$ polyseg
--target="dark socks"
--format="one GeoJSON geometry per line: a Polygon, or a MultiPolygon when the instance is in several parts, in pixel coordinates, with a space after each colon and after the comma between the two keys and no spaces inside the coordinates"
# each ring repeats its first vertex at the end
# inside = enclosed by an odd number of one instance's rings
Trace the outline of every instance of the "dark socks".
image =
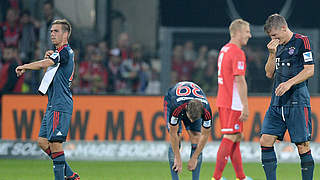
{"type": "Polygon", "coordinates": [[[313,178],[314,166],[314,162],[313,158],[311,154],[311,150],[303,154],[299,154],[301,161],[301,165],[302,179],[305,180],[312,180],[313,178]]]}
{"type": "Polygon", "coordinates": [[[58,152],[52,153],[51,158],[52,156],[53,163],[53,167],[55,178],[55,180],[65,180],[65,160],[64,151],[62,151],[58,152]]]}
{"type": "Polygon", "coordinates": [[[264,169],[266,176],[267,180],[276,180],[276,176],[277,160],[276,155],[274,149],[274,147],[267,147],[261,146],[261,151],[262,151],[261,155],[262,161],[262,165],[264,169]]]}
{"type": "MultiPolygon", "coordinates": [[[[65,175],[68,176],[68,177],[73,175],[73,172],[71,168],[65,160],[65,175]]],[[[46,154],[52,159],[51,155],[51,151],[50,148],[47,148],[45,151],[46,154]]]]}

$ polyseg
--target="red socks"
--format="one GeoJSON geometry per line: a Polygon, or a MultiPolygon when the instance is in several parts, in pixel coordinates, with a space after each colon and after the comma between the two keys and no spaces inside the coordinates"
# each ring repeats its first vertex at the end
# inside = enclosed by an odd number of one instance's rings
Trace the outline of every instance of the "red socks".
{"type": "Polygon", "coordinates": [[[233,141],[230,140],[226,138],[223,138],[219,147],[219,149],[217,155],[216,165],[213,177],[216,179],[220,179],[222,175],[222,173],[228,161],[229,156],[230,156],[233,145],[234,144],[233,141]]]}
{"type": "Polygon", "coordinates": [[[242,163],[242,159],[240,151],[240,142],[235,142],[232,149],[230,156],[232,163],[233,166],[236,174],[236,177],[240,179],[241,180],[245,178],[245,175],[243,169],[242,163]]]}
{"type": "Polygon", "coordinates": [[[234,142],[226,138],[223,138],[219,147],[219,149],[217,155],[216,165],[213,177],[216,179],[220,179],[222,175],[224,169],[228,161],[229,156],[230,156],[234,169],[236,173],[236,177],[240,179],[244,179],[245,177],[244,170],[243,172],[242,160],[240,150],[240,142],[234,142]]]}

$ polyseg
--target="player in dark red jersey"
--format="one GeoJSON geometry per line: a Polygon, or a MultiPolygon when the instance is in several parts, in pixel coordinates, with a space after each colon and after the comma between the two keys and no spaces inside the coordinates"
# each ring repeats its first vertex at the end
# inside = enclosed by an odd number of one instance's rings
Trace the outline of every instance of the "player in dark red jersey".
{"type": "Polygon", "coordinates": [[[182,129],[182,121],[191,141],[191,150],[190,159],[188,163],[188,169],[192,171],[192,180],[199,180],[200,171],[202,160],[202,151],[206,143],[210,133],[212,124],[212,115],[210,106],[204,93],[199,86],[192,82],[186,82],[178,82],[175,86],[169,89],[164,99],[164,108],[165,118],[167,122],[167,126],[170,136],[171,145],[169,147],[168,155],[172,179],[173,180],[179,180],[178,173],[182,172],[182,164],[180,152],[180,137],[182,129]]]}
{"type": "Polygon", "coordinates": [[[314,163],[309,144],[312,129],[311,122],[310,96],[308,90],[308,78],[312,77],[314,73],[314,62],[308,37],[294,33],[288,28],[285,18],[278,14],[274,14],[269,16],[264,27],[265,32],[270,36],[271,40],[267,45],[269,52],[268,60],[265,66],[266,76],[270,78],[274,78],[274,84],[270,106],[265,116],[262,127],[261,133],[262,135],[260,141],[262,152],[262,162],[265,173],[268,180],[276,180],[276,174],[277,160],[273,145],[277,139],[282,140],[287,129],[290,136],[291,142],[296,144],[300,156],[301,162],[302,180],[313,180],[314,163]]]}

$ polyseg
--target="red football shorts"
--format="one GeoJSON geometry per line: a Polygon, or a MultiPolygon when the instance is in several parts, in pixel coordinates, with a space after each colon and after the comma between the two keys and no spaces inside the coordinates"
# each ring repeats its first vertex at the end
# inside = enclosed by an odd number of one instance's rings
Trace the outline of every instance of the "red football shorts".
{"type": "Polygon", "coordinates": [[[241,114],[241,111],[239,111],[231,110],[230,108],[220,107],[218,109],[220,123],[221,129],[221,133],[224,134],[232,134],[242,132],[243,128],[243,122],[240,121],[239,118],[241,114]]]}

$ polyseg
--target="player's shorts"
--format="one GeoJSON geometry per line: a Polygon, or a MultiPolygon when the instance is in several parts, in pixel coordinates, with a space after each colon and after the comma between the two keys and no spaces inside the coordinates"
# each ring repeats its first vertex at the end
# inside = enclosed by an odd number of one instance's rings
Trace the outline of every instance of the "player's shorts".
{"type": "Polygon", "coordinates": [[[311,107],[295,106],[287,106],[283,107],[277,106],[270,106],[267,111],[262,125],[261,134],[266,134],[278,136],[278,140],[283,140],[284,135],[287,129],[290,136],[291,142],[296,143],[306,142],[311,140],[312,127],[311,120],[311,107]]]}
{"type": "Polygon", "coordinates": [[[40,129],[39,133],[39,137],[47,138],[49,141],[54,142],[65,142],[68,132],[72,115],[71,113],[55,111],[51,110],[47,108],[46,112],[42,120],[40,129]]]}
{"type": "MultiPolygon", "coordinates": [[[[186,130],[188,130],[197,132],[201,132],[202,123],[202,119],[201,118],[197,120],[192,123],[189,119],[179,119],[179,124],[178,122],[179,127],[178,129],[178,133],[181,133],[182,131],[182,121],[184,125],[186,130]]],[[[167,119],[167,128],[169,133],[169,126],[170,124],[167,119]]],[[[166,118],[169,119],[171,118],[166,118]]]]}
{"type": "Polygon", "coordinates": [[[220,124],[221,128],[221,133],[224,134],[232,134],[239,133],[243,131],[243,122],[239,120],[239,119],[241,115],[241,111],[236,111],[231,109],[231,108],[220,107],[218,108],[220,124]]]}

